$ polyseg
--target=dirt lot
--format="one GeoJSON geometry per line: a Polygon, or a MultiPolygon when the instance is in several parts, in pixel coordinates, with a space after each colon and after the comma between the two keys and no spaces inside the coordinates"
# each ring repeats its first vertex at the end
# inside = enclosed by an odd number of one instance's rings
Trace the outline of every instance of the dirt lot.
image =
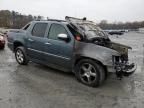
{"type": "Polygon", "coordinates": [[[132,33],[126,33],[126,34],[118,37],[114,36],[111,36],[112,40],[120,42],[133,47],[133,51],[130,51],[130,56],[131,60],[137,63],[138,67],[137,71],[133,75],[128,78],[124,78],[123,80],[117,80],[114,75],[111,75],[104,84],[104,85],[98,88],[91,88],[81,84],[82,83],[78,83],[73,74],[61,72],[44,66],[33,63],[31,63],[27,66],[21,66],[17,64],[14,58],[14,54],[6,47],[5,51],[0,51],[0,108],[144,108],[144,50],[144,46],[143,48],[144,40],[144,34],[132,33]]]}

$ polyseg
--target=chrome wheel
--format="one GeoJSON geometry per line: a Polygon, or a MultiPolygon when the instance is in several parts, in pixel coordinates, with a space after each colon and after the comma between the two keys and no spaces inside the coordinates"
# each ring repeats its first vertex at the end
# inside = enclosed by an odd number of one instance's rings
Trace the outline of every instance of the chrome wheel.
{"type": "Polygon", "coordinates": [[[24,56],[22,51],[18,49],[16,52],[16,58],[19,63],[23,63],[24,61],[24,56]]]}
{"type": "Polygon", "coordinates": [[[92,64],[88,63],[83,63],[80,68],[80,73],[79,71],[80,75],[80,79],[83,80],[81,81],[87,84],[90,84],[96,81],[97,77],[97,73],[95,68],[92,64]]]}

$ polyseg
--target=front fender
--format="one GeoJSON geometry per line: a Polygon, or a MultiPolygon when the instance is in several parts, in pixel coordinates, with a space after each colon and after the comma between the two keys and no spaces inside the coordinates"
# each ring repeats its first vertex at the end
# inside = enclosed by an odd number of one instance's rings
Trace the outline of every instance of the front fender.
{"type": "Polygon", "coordinates": [[[111,49],[101,46],[95,44],[89,43],[80,42],[76,41],[75,46],[75,55],[77,56],[81,56],[91,58],[99,61],[104,65],[108,66],[112,66],[113,64],[112,58],[113,54],[115,56],[120,56],[120,54],[116,51],[112,49],[111,49]]]}

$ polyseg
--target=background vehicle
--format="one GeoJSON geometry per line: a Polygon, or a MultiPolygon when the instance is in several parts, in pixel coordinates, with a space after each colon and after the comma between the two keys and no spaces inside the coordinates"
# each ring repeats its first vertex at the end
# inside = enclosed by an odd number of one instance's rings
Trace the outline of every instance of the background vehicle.
{"type": "Polygon", "coordinates": [[[111,35],[122,35],[126,32],[123,30],[103,30],[106,32],[111,35]]]}
{"type": "Polygon", "coordinates": [[[0,33],[0,49],[4,49],[5,47],[5,40],[4,35],[0,33]]]}
{"type": "Polygon", "coordinates": [[[110,31],[109,34],[112,35],[123,35],[125,33],[121,31],[110,31]]]}
{"type": "Polygon", "coordinates": [[[74,72],[78,80],[87,85],[93,87],[101,85],[107,77],[107,72],[114,72],[119,77],[120,77],[132,74],[136,68],[134,64],[129,64],[128,59],[128,49],[131,49],[131,47],[112,42],[104,32],[92,22],[85,19],[79,19],[70,17],[66,17],[66,21],[57,20],[53,20],[49,19],[48,21],[35,21],[31,22],[21,29],[10,30],[8,34],[8,45],[11,50],[14,51],[16,59],[18,63],[24,65],[31,61],[42,64],[47,65],[54,68],[68,72],[74,72]]]}

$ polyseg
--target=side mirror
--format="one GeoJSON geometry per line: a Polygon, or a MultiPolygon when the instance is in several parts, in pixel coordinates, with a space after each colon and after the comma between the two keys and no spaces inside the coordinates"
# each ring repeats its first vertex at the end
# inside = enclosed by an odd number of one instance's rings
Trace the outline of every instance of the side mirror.
{"type": "Polygon", "coordinates": [[[58,34],[58,39],[68,42],[69,40],[68,36],[66,35],[68,34],[58,34]]]}

